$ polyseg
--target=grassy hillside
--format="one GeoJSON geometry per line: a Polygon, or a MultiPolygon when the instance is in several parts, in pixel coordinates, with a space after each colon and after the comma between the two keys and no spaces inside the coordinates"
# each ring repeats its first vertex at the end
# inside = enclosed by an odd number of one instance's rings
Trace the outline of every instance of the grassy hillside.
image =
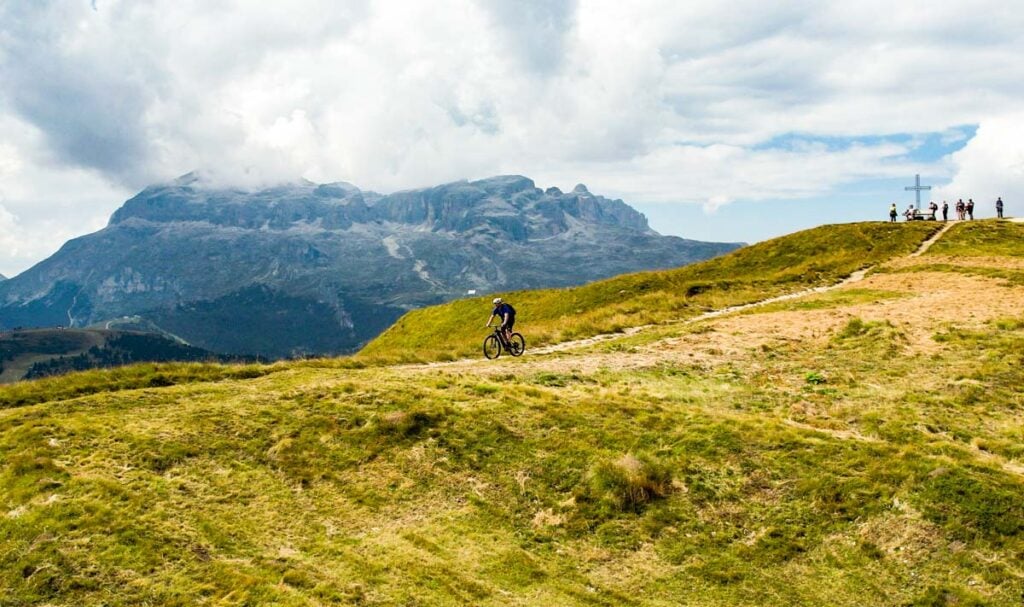
{"type": "MultiPolygon", "coordinates": [[[[929,253],[849,288],[692,325],[669,325],[555,356],[437,365],[354,368],[351,360],[304,361],[257,367],[202,365],[138,366],[0,388],[0,605],[608,605],[875,605],[910,606],[1019,605],[1024,594],[1024,377],[1024,287],[1006,279],[941,270],[966,258],[929,253]],[[958,303],[979,298],[987,304],[973,316],[957,314],[958,303]]],[[[1019,246],[991,237],[973,267],[1013,268],[1019,246]]],[[[994,227],[957,225],[939,244],[957,247],[994,227]]]]}
{"type": "MultiPolygon", "coordinates": [[[[517,309],[517,325],[527,337],[529,347],[617,331],[623,328],[689,317],[711,309],[750,302],[789,291],[834,282],[861,268],[913,251],[938,226],[924,223],[898,224],[874,222],[824,226],[749,246],[718,258],[672,270],[630,274],[574,288],[514,292],[505,296],[517,309]]],[[[477,355],[486,332],[482,327],[490,312],[491,296],[461,300],[408,313],[361,351],[359,357],[400,360],[444,360],[477,355]]]]}

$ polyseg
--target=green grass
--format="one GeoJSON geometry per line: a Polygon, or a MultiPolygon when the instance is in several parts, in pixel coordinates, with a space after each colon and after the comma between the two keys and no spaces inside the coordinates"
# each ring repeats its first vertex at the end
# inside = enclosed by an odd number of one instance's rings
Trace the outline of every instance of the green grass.
{"type": "Polygon", "coordinates": [[[999,220],[982,220],[978,221],[960,223],[952,227],[947,234],[930,248],[926,255],[937,256],[958,256],[962,257],[991,256],[1024,257],[1024,224],[999,220]]]}
{"type": "MultiPolygon", "coordinates": [[[[851,318],[828,335],[805,341],[780,340],[746,352],[688,362],[682,351],[633,370],[578,364],[576,358],[687,332],[715,338],[713,322],[669,324],[579,353],[452,366],[388,367],[373,359],[312,360],[257,367],[160,365],[91,372],[0,388],[0,515],[0,605],[579,605],[1019,605],[1024,592],[1024,364],[1024,317],[1013,314],[985,324],[937,326],[931,349],[915,351],[897,320],[851,318]]],[[[868,289],[814,297],[804,305],[842,307],[888,296],[868,289]]],[[[787,290],[793,281],[780,262],[777,271],[787,290]]]]}
{"type": "Polygon", "coordinates": [[[226,365],[207,363],[161,363],[135,365],[110,369],[100,369],[75,373],[62,376],[0,386],[0,408],[29,405],[50,400],[63,400],[96,393],[180,384],[256,377],[272,371],[276,367],[265,365],[226,365]]]}
{"type": "MultiPolygon", "coordinates": [[[[724,256],[677,269],[626,275],[575,288],[516,292],[505,296],[517,308],[517,327],[526,335],[528,347],[619,331],[625,328],[691,317],[705,311],[750,302],[812,286],[832,283],[860,269],[912,251],[936,229],[935,225],[872,223],[825,226],[749,246],[724,256]]],[[[486,331],[482,326],[490,312],[490,297],[466,299],[410,312],[361,351],[358,357],[399,361],[444,360],[478,355],[486,331]]]]}
{"type": "Polygon", "coordinates": [[[262,377],[97,393],[68,401],[0,410],[0,585],[7,590],[2,604],[316,605],[321,604],[528,605],[819,604],[824,595],[835,605],[971,604],[1017,605],[1023,590],[1024,504],[1020,477],[1000,468],[1000,458],[1021,458],[1024,319],[1009,318],[980,329],[945,328],[938,355],[900,355],[903,340],[891,324],[853,320],[825,343],[779,345],[770,357],[709,367],[667,363],[635,372],[505,372],[483,376],[468,371],[326,368],[307,364],[281,365],[262,377]]]}

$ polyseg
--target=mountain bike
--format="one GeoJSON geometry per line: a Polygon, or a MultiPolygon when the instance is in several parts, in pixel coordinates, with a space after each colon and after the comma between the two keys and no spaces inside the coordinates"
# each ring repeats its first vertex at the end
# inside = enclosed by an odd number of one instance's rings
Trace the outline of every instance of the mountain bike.
{"type": "Polygon", "coordinates": [[[525,338],[519,333],[513,333],[507,340],[500,326],[496,326],[494,333],[485,338],[483,344],[483,350],[484,354],[487,359],[495,359],[499,357],[503,351],[507,352],[513,356],[517,357],[522,355],[525,350],[525,338]]]}

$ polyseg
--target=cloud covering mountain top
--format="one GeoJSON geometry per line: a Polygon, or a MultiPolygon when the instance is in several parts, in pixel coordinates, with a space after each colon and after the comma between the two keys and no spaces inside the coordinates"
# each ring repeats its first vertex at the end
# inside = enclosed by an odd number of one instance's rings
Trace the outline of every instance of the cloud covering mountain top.
{"type": "Polygon", "coordinates": [[[978,184],[1012,198],[1024,198],[1020,101],[1024,89],[1024,11],[1002,0],[943,2],[721,2],[522,0],[354,1],[298,0],[287,3],[99,0],[88,2],[9,2],[0,8],[0,246],[11,252],[0,264],[9,273],[52,250],[59,239],[96,227],[132,190],[200,166],[225,184],[259,185],[304,177],[320,182],[347,179],[384,192],[494,173],[523,173],[564,187],[582,180],[605,192],[636,201],[698,203],[712,209],[733,201],[812,198],[861,181],[925,172],[952,184],[978,184]],[[958,136],[978,131],[956,154],[927,157],[926,136],[958,136]]]}

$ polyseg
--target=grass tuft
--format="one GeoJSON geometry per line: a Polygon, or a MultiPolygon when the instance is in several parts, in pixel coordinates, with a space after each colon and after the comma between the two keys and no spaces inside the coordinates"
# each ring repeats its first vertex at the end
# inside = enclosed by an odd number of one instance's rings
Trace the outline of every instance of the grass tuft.
{"type": "Polygon", "coordinates": [[[411,411],[394,411],[381,414],[377,419],[375,430],[378,434],[386,436],[409,437],[417,436],[426,430],[437,425],[445,418],[443,413],[418,410],[411,411]]]}
{"type": "Polygon", "coordinates": [[[654,499],[665,497],[671,493],[673,480],[670,467],[664,463],[650,456],[626,454],[616,460],[602,462],[594,466],[590,474],[590,495],[597,500],[606,503],[623,512],[637,512],[654,499]]]}
{"type": "Polygon", "coordinates": [[[804,379],[806,383],[813,385],[818,385],[827,383],[827,378],[819,372],[815,371],[805,373],[804,379]]]}

